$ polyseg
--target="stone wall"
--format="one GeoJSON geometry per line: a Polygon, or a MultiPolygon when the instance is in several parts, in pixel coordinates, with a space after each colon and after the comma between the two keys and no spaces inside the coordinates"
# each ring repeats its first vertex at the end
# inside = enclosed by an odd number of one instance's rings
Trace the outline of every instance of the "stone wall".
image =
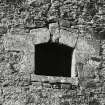
{"type": "MultiPolygon", "coordinates": [[[[29,4],[24,4],[25,6],[25,11],[23,7],[15,9],[12,9],[15,6],[8,7],[7,3],[5,7],[3,3],[0,5],[1,15],[1,27],[3,27],[6,29],[3,32],[3,28],[0,28],[0,64],[0,104],[3,105],[56,105],[105,105],[104,96],[105,98],[105,90],[104,79],[103,81],[99,81],[97,74],[97,67],[99,66],[99,62],[96,62],[91,59],[91,57],[99,57],[99,42],[91,38],[89,38],[90,34],[81,31],[80,36],[77,43],[76,50],[76,63],[78,70],[78,77],[80,78],[70,79],[72,78],[55,77],[39,76],[34,74],[35,67],[34,63],[35,59],[34,60],[35,52],[35,47],[34,45],[39,43],[48,42],[51,32],[53,35],[53,41],[54,41],[60,36],[59,42],[73,47],[75,45],[78,34],[77,29],[69,29],[69,22],[62,19],[61,19],[60,23],[61,27],[65,28],[65,26],[67,30],[63,29],[60,29],[60,34],[59,31],[59,27],[56,14],[54,8],[58,6],[58,1],[56,0],[34,0],[35,2],[33,4],[29,3],[29,4]],[[50,80],[51,82],[56,81],[63,81],[67,82],[72,83],[73,86],[69,85],[62,85],[63,89],[53,89],[53,87],[49,84],[43,84],[40,82],[34,82],[37,81],[43,81],[46,80],[50,80]],[[55,23],[51,23],[50,22],[49,29],[41,27],[45,24],[46,17],[48,21],[52,21],[55,23]],[[45,13],[51,2],[51,7],[50,9],[47,17],[42,15],[42,13],[45,13]],[[36,20],[38,18],[40,21],[36,22],[35,20],[33,22],[33,16],[36,20]],[[78,80],[80,86],[74,85],[78,80]],[[10,10],[6,11],[7,14],[5,14],[5,10],[7,8],[11,9],[10,10]],[[31,12],[36,13],[38,13],[35,15],[31,14],[31,12]],[[83,66],[81,70],[80,65],[84,65],[83,66]],[[12,19],[12,15],[14,17],[11,21],[10,16],[12,19]],[[33,7],[29,6],[29,5],[30,4],[34,6],[33,7]],[[19,16],[20,13],[22,17],[17,17],[19,16]],[[3,10],[2,4],[5,8],[3,10]],[[45,20],[41,21],[43,17],[45,20]],[[17,12],[22,11],[19,13],[17,12]],[[16,16],[13,15],[16,14],[16,16]],[[32,8],[34,7],[35,9],[32,8]]],[[[61,9],[62,11],[62,17],[68,9],[69,0],[62,0],[63,5],[61,9]]],[[[103,75],[104,75],[104,70],[102,71],[103,75]]]]}
{"type": "MultiPolygon", "coordinates": [[[[41,29],[37,29],[31,30],[31,33],[18,34],[14,34],[8,33],[3,37],[4,42],[3,46],[4,45],[6,51],[10,50],[11,52],[16,50],[17,51],[19,51],[23,53],[22,57],[21,62],[18,63],[18,67],[20,67],[19,70],[19,72],[34,73],[35,67],[34,62],[35,58],[34,60],[35,52],[35,44],[46,42],[48,42],[50,35],[49,31],[45,28],[39,28],[41,29]]],[[[77,43],[76,50],[76,62],[79,63],[83,63],[85,66],[86,64],[87,63],[89,58],[91,58],[92,55],[97,55],[98,57],[98,54],[96,50],[99,50],[95,48],[92,44],[91,42],[91,44],[88,42],[92,40],[88,40],[85,38],[79,38],[77,43]]],[[[61,43],[74,47],[76,42],[76,37],[77,37],[74,32],[74,35],[69,32],[69,33],[66,31],[61,30],[60,37],[61,35],[60,42],[61,43]]],[[[95,43],[97,44],[97,42],[92,42],[95,43]]],[[[53,34],[56,35],[56,34],[57,33],[53,34]]]]}
{"type": "MultiPolygon", "coordinates": [[[[4,61],[1,62],[1,82],[2,80],[1,87],[1,95],[2,103],[5,105],[6,103],[9,104],[17,104],[24,105],[28,104],[32,105],[40,103],[41,104],[56,104],[60,105],[67,104],[67,105],[72,104],[84,104],[89,102],[93,99],[87,95],[90,94],[90,91],[86,93],[81,93],[83,92],[77,93],[81,90],[78,90],[79,88],[74,91],[71,90],[69,85],[64,85],[63,88],[65,90],[55,89],[51,88],[47,83],[45,86],[42,86],[40,82],[36,83],[32,82],[33,81],[42,81],[46,80],[55,81],[63,81],[71,83],[76,82],[76,81],[71,79],[71,78],[56,77],[39,76],[34,74],[35,67],[34,62],[35,49],[34,45],[39,43],[46,42],[48,41],[49,37],[49,31],[43,28],[40,29],[32,30],[31,33],[17,34],[8,33],[6,34],[2,37],[3,43],[5,50],[1,58],[2,60],[4,55],[4,61]],[[16,54],[20,58],[13,62],[13,61],[16,54]],[[83,103],[81,100],[83,97],[83,103]],[[53,94],[56,92],[58,94],[53,94]],[[86,100],[84,99],[86,96],[86,100]],[[64,92],[69,91],[66,93],[64,92]]],[[[90,57],[95,54],[98,55],[98,53],[96,53],[96,48],[85,39],[81,38],[79,38],[78,43],[76,49],[77,49],[76,62],[79,63],[83,63],[85,68],[81,71],[86,73],[85,78],[84,80],[83,77],[79,84],[86,87],[88,85],[83,83],[88,81],[86,79],[89,74],[89,77],[92,72],[88,73],[91,69],[94,70],[94,68],[92,64],[88,66],[87,62],[90,57]],[[86,67],[90,67],[89,68],[88,72],[86,67]]],[[[67,32],[62,30],[61,35],[60,43],[62,43],[66,44],[70,46],[74,46],[75,42],[75,37],[71,35],[67,32]]],[[[94,97],[97,96],[97,93],[94,93],[94,97]]],[[[102,92],[102,96],[100,95],[99,97],[103,97],[104,94],[102,92]]],[[[90,84],[97,85],[94,82],[90,84]]],[[[87,91],[89,90],[84,90],[87,91]]]]}

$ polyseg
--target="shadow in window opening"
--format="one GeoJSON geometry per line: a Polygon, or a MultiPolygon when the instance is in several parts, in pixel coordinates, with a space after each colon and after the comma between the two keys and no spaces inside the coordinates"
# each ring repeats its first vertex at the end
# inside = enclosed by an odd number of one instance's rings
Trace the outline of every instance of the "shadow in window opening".
{"type": "Polygon", "coordinates": [[[74,49],[74,48],[63,44],[51,42],[47,42],[47,43],[36,44],[35,47],[35,74],[37,75],[52,76],[67,77],[71,77],[71,70],[72,60],[72,56],[74,49]]]}

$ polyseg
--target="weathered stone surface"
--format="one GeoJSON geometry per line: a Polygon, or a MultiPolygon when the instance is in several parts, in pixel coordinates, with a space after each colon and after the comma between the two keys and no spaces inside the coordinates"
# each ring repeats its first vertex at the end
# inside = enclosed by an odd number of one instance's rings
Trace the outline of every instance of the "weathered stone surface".
{"type": "MultiPolygon", "coordinates": [[[[77,104],[78,105],[105,105],[104,97],[105,97],[104,81],[99,81],[97,68],[100,62],[90,57],[100,58],[99,53],[99,41],[91,39],[91,34],[83,30],[87,21],[91,23],[91,18],[87,12],[93,9],[85,9],[83,5],[86,4],[87,7],[87,1],[83,1],[85,0],[79,1],[73,0],[60,0],[60,2],[57,0],[28,0],[27,4],[23,4],[19,7],[12,5],[4,3],[0,3],[0,31],[1,35],[0,44],[0,104],[3,105],[39,105],[37,104],[44,105],[69,105],[69,104],[73,105],[77,104]],[[76,50],[76,62],[83,64],[83,68],[79,68],[80,75],[79,82],[80,88],[78,85],[77,88],[78,89],[70,90],[69,85],[63,85],[64,89],[53,89],[51,85],[45,85],[40,82],[34,82],[37,81],[64,82],[66,82],[74,84],[78,84],[78,77],[76,78],[50,77],[37,76],[34,74],[35,66],[34,64],[35,46],[33,45],[46,42],[50,39],[50,31],[53,36],[53,42],[59,37],[59,42],[73,47],[75,46],[76,41],[78,34],[78,29],[80,32],[80,36],[77,43],[76,50]],[[85,24],[84,26],[78,26],[81,28],[76,29],[74,25],[81,24],[85,24]],[[83,14],[83,17],[79,16],[83,14]],[[94,95],[91,95],[93,91],[94,95]],[[94,77],[97,76],[97,78],[94,77]],[[60,8],[59,7],[60,4],[60,8]]],[[[105,77],[104,68],[101,69],[101,73],[103,77],[105,77]]],[[[104,44],[102,47],[104,48],[104,44]]],[[[104,56],[104,50],[103,53],[104,56]]],[[[104,63],[103,66],[104,67],[104,63]]]]}

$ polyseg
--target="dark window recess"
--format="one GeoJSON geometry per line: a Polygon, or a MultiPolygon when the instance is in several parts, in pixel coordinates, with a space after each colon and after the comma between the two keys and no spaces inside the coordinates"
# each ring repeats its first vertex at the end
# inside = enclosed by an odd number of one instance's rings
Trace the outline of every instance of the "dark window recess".
{"type": "Polygon", "coordinates": [[[53,76],[69,77],[71,77],[71,70],[72,56],[74,48],[61,44],[57,43],[43,43],[35,45],[35,74],[38,75],[53,76]]]}

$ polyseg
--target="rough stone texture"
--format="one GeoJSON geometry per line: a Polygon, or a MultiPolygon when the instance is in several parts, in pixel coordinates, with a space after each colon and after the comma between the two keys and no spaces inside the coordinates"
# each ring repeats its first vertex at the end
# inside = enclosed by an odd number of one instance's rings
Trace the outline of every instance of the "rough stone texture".
{"type": "MultiPolygon", "coordinates": [[[[97,73],[97,68],[100,62],[92,60],[91,57],[99,57],[100,59],[99,52],[99,41],[92,39],[90,33],[84,32],[83,27],[79,29],[80,33],[80,36],[77,43],[76,50],[76,61],[77,65],[83,65],[83,69],[79,68],[79,78],[71,79],[73,78],[53,77],[48,77],[38,76],[34,74],[34,67],[35,69],[34,61],[35,49],[34,45],[40,43],[47,42],[50,37],[50,33],[54,34],[52,40],[55,41],[60,35],[59,42],[73,47],[75,45],[78,34],[78,30],[72,27],[78,23],[82,23],[82,18],[77,16],[84,13],[80,12],[82,7],[76,5],[76,0],[60,0],[60,5],[58,1],[59,0],[28,0],[28,2],[23,4],[19,7],[15,7],[14,5],[9,5],[9,3],[0,3],[0,104],[3,105],[105,105],[105,86],[104,79],[100,82],[97,73]],[[43,84],[40,82],[36,83],[35,81],[43,81],[48,80],[52,82],[57,81],[65,81],[74,84],[78,81],[80,86],[72,87],[75,90],[71,90],[71,85],[62,85],[63,89],[55,89],[49,84],[43,84]],[[46,22],[50,22],[49,29],[45,26],[46,22]],[[59,9],[57,8],[61,5],[60,9],[61,15],[60,20],[59,19],[59,9]],[[76,7],[78,12],[76,15],[76,7]],[[60,21],[60,26],[57,22],[60,21]],[[72,12],[68,11],[72,10],[72,12]]],[[[105,78],[104,68],[101,69],[101,74],[105,78]]],[[[86,1],[78,1],[78,5],[82,5],[86,1]]],[[[105,47],[105,43],[103,43],[103,48],[105,47]]],[[[103,58],[105,52],[103,49],[103,58]]],[[[84,14],[84,18],[85,16],[87,14],[84,14]]]]}

